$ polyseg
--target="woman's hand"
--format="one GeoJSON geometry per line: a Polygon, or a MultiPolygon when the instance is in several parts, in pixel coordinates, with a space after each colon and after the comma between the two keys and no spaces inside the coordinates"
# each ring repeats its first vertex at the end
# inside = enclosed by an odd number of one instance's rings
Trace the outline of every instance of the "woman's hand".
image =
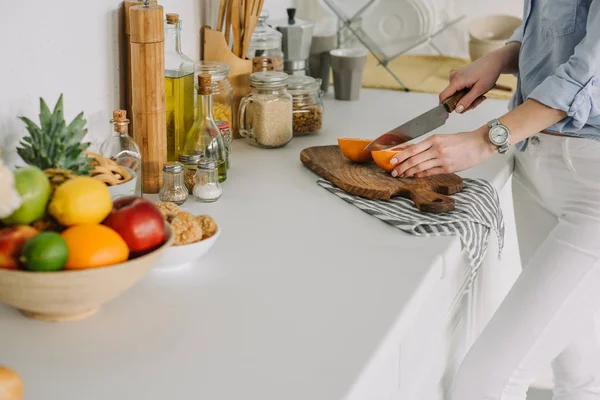
{"type": "Polygon", "coordinates": [[[470,91],[461,99],[456,107],[456,113],[462,113],[475,108],[487,98],[483,95],[493,88],[503,70],[505,63],[505,54],[501,51],[491,53],[460,69],[451,71],[449,77],[450,84],[440,93],[439,97],[440,103],[459,91],[466,88],[470,88],[470,91]]]}
{"type": "Polygon", "coordinates": [[[475,131],[453,134],[434,135],[418,143],[402,148],[390,162],[397,165],[392,172],[392,176],[404,178],[415,177],[424,177],[438,174],[459,172],[479,164],[497,151],[497,147],[488,140],[488,127],[483,127],[475,131]]]}

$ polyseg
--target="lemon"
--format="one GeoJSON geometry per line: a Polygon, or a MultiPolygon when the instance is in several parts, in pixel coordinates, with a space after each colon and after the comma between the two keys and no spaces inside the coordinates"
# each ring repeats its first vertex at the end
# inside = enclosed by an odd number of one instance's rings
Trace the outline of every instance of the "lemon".
{"type": "Polygon", "coordinates": [[[48,211],[62,226],[70,226],[78,224],[99,224],[108,216],[112,208],[112,202],[110,193],[105,183],[91,177],[78,177],[65,182],[57,187],[48,207],[48,211]]]}

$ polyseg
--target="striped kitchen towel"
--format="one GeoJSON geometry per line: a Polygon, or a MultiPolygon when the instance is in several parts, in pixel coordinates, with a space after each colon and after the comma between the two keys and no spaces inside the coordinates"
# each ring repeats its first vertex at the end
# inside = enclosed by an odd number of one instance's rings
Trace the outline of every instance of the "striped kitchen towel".
{"type": "Polygon", "coordinates": [[[464,179],[464,186],[463,191],[451,196],[455,201],[455,209],[447,213],[439,214],[424,213],[417,209],[412,201],[401,197],[397,197],[387,201],[368,199],[349,194],[323,179],[318,179],[318,184],[347,202],[354,205],[369,214],[405,232],[418,236],[443,236],[454,235],[459,236],[463,249],[467,255],[471,269],[468,287],[472,284],[483,261],[488,247],[488,240],[491,229],[495,230],[497,234],[499,251],[500,258],[504,243],[504,223],[498,195],[495,189],[489,182],[479,179],[464,179]]]}

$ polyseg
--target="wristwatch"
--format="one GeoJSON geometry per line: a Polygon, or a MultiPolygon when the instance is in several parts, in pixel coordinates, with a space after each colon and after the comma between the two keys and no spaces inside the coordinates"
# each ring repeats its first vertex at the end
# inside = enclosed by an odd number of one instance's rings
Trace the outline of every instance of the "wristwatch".
{"type": "Polygon", "coordinates": [[[504,125],[502,125],[498,119],[494,119],[488,123],[489,131],[489,138],[490,142],[498,147],[499,153],[504,154],[508,152],[509,148],[510,130],[504,125]]]}

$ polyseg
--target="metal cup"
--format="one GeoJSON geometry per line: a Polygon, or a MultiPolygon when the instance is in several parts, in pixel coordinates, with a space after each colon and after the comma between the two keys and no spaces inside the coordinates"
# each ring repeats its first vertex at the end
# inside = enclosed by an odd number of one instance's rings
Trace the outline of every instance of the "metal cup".
{"type": "Polygon", "coordinates": [[[355,101],[359,99],[363,78],[363,74],[366,63],[368,51],[362,48],[347,48],[345,49],[336,49],[330,51],[333,74],[335,99],[347,101],[355,101]]]}

